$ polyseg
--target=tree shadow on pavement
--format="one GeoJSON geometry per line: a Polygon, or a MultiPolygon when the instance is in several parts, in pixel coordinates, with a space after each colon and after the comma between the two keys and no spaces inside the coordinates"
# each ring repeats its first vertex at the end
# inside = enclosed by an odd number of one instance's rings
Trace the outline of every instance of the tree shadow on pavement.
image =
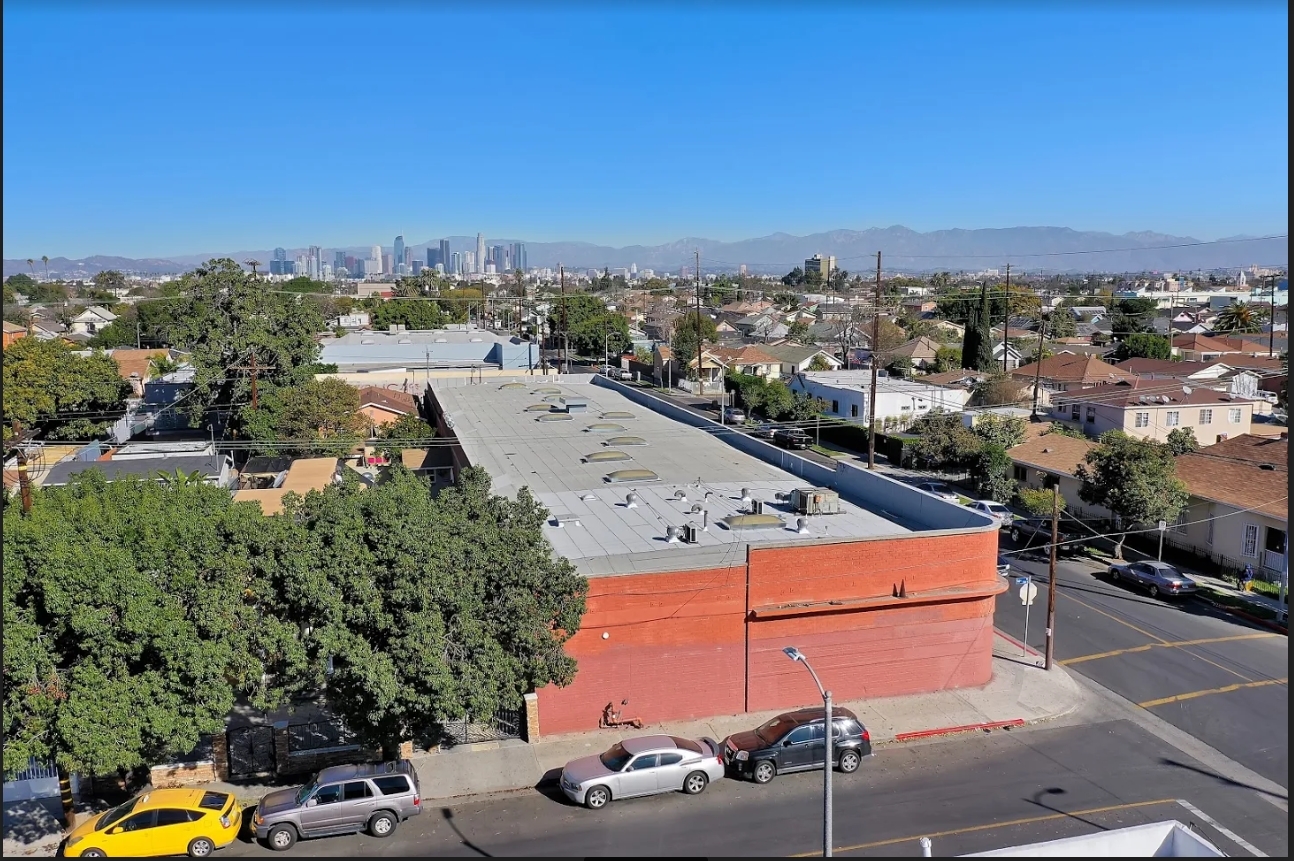
{"type": "Polygon", "coordinates": [[[25,845],[48,842],[61,836],[64,826],[62,820],[62,808],[60,799],[56,797],[9,802],[3,804],[3,840],[7,842],[12,841],[25,845]]]}
{"type": "Polygon", "coordinates": [[[493,857],[491,853],[481,848],[472,842],[459,828],[454,820],[454,814],[452,808],[445,807],[440,809],[443,818],[459,839],[463,846],[483,857],[493,857]]]}
{"type": "Polygon", "coordinates": [[[1169,758],[1161,757],[1160,762],[1162,764],[1190,771],[1205,776],[1232,787],[1251,790],[1259,794],[1284,801],[1288,801],[1288,794],[1283,794],[1270,791],[1220,775],[1213,771],[1169,758]]]}
{"type": "Polygon", "coordinates": [[[1057,796],[1066,794],[1067,790],[1057,787],[1051,787],[1037,791],[1028,801],[1033,804],[1051,812],[1065,816],[1088,825],[1100,831],[1108,831],[1109,828],[1082,817],[1057,808],[1043,801],[1043,796],[1057,796]]]}

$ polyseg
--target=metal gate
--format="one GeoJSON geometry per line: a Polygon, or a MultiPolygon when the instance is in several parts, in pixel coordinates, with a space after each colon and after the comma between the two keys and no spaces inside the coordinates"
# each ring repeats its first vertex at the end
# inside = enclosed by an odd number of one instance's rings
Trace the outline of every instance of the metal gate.
{"type": "Polygon", "coordinates": [[[442,735],[445,743],[451,746],[481,742],[518,738],[522,737],[523,732],[524,710],[520,704],[515,707],[500,707],[489,718],[481,719],[466,715],[462,718],[446,723],[442,729],[442,735]]]}
{"type": "Polygon", "coordinates": [[[264,726],[252,726],[232,729],[227,731],[229,767],[230,777],[245,777],[275,773],[276,767],[276,753],[273,727],[264,726]]]}

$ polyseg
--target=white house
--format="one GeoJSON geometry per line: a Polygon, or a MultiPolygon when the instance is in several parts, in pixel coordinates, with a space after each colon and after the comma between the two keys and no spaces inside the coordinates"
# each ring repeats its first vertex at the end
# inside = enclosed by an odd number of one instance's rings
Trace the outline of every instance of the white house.
{"type": "Polygon", "coordinates": [[[70,331],[74,334],[93,336],[117,319],[117,315],[100,306],[89,306],[70,321],[70,331]]]}
{"type": "MultiPolygon", "coordinates": [[[[905,423],[933,411],[962,412],[972,393],[964,388],[946,388],[917,381],[893,378],[878,370],[876,420],[890,419],[905,423]]],[[[827,413],[847,419],[868,421],[871,370],[798,372],[791,378],[790,385],[793,391],[801,391],[825,401],[827,413]]]]}

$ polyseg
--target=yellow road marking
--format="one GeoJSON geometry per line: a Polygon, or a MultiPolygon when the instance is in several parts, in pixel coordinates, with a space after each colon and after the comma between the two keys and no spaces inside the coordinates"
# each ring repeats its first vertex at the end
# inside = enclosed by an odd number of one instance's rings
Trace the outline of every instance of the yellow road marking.
{"type": "Polygon", "coordinates": [[[1280,636],[1273,632],[1265,632],[1231,636],[1170,642],[1160,642],[1077,657],[1060,661],[1061,665],[1069,665],[1133,653],[1150,651],[1155,648],[1172,648],[1265,638],[1271,638],[1280,636]]]}
{"type": "Polygon", "coordinates": [[[1243,689],[1254,688],[1276,685],[1285,685],[1289,682],[1286,678],[1253,681],[1234,684],[1218,688],[1190,692],[1186,693],[1143,702],[1138,704],[1141,708],[1148,708],[1192,699],[1209,695],[1233,692],[1243,689]]]}
{"type": "MultiPolygon", "coordinates": [[[[936,832],[927,832],[922,834],[834,848],[834,852],[841,853],[888,846],[909,842],[915,843],[922,837],[934,839],[970,833],[1068,818],[1073,818],[1158,805],[1175,804],[1176,799],[1162,799],[1150,801],[1134,802],[1070,812],[1065,812],[1029,817],[998,823],[992,823],[936,832]]],[[[789,857],[813,857],[821,855],[821,849],[810,852],[798,853],[789,857]]]]}
{"type": "Polygon", "coordinates": [[[1108,612],[1086,602],[1076,597],[1065,592],[1059,593],[1085,607],[1109,618],[1161,644],[1166,644],[1168,641],[1108,612]]]}

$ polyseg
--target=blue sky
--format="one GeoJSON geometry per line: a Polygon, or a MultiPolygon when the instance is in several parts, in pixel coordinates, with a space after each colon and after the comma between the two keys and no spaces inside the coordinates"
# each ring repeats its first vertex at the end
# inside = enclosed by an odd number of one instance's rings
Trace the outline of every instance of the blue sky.
{"type": "Polygon", "coordinates": [[[726,240],[901,224],[917,230],[1048,225],[1117,232],[1151,230],[1206,239],[1285,232],[1288,206],[1287,13],[1283,4],[1149,4],[1121,10],[1114,4],[889,5],[719,4],[694,9],[649,2],[609,14],[594,4],[503,6],[384,4],[235,3],[187,13],[156,2],[93,11],[87,4],[27,1],[3,6],[4,256],[160,256],[318,244],[326,247],[475,233],[540,241],[581,240],[613,245],[662,243],[690,236],[726,240]]]}

